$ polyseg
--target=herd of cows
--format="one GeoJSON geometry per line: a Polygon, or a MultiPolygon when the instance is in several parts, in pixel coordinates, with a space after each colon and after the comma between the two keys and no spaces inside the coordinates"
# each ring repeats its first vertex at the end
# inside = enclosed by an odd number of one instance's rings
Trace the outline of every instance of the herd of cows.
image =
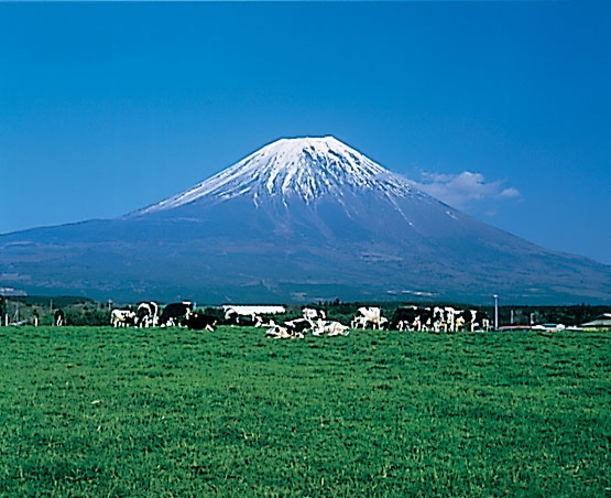
{"type": "MultiPolygon", "coordinates": [[[[486,314],[477,310],[462,310],[447,306],[424,307],[420,306],[402,306],[397,308],[390,319],[384,317],[379,307],[360,307],[349,324],[328,320],[324,311],[307,307],[303,308],[301,317],[276,323],[270,315],[265,313],[270,307],[256,307],[224,306],[221,315],[208,314],[196,311],[194,303],[187,301],[168,304],[163,308],[154,302],[140,302],[135,309],[112,309],[110,316],[110,324],[114,327],[186,327],[191,330],[203,330],[214,331],[218,325],[249,325],[266,328],[266,336],[274,338],[304,338],[306,333],[331,336],[348,335],[351,329],[381,329],[404,331],[423,331],[435,333],[453,333],[461,331],[490,330],[490,320],[486,314]]],[[[59,310],[55,313],[55,325],[64,325],[64,314],[59,310]]]]}

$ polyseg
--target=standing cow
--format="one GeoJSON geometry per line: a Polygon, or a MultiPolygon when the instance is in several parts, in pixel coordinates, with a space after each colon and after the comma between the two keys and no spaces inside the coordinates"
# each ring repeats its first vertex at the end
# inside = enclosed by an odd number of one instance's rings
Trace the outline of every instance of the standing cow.
{"type": "Polygon", "coordinates": [[[54,316],[54,325],[57,326],[63,326],[65,323],[65,315],[63,311],[59,309],[55,311],[54,316]]]}
{"type": "Polygon", "coordinates": [[[369,325],[373,329],[381,330],[388,321],[388,319],[382,316],[380,307],[362,307],[357,310],[357,314],[351,322],[351,328],[359,328],[366,329],[369,325]]]}
{"type": "Polygon", "coordinates": [[[135,326],[139,327],[153,327],[158,325],[159,317],[159,305],[155,302],[143,302],[138,304],[136,312],[135,326]]]}
{"type": "Polygon", "coordinates": [[[389,324],[389,329],[403,331],[420,330],[421,326],[421,319],[422,311],[416,306],[402,306],[395,310],[389,324]]]}
{"type": "Polygon", "coordinates": [[[193,303],[186,301],[178,303],[171,303],[164,307],[158,324],[162,327],[173,326],[178,326],[182,324],[183,320],[187,318],[192,314],[194,307],[193,303]]]}
{"type": "Polygon", "coordinates": [[[127,309],[113,309],[111,313],[111,325],[116,328],[121,327],[130,327],[135,325],[136,314],[134,311],[127,309]]]}

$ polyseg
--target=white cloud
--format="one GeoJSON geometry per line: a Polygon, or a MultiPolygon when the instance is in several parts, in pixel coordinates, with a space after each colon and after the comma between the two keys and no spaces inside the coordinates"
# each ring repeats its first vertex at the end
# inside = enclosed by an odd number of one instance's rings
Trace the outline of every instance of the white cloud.
{"type": "Polygon", "coordinates": [[[504,186],[505,180],[499,180],[487,182],[483,174],[467,171],[457,174],[421,173],[421,181],[411,181],[416,187],[436,198],[458,209],[463,209],[478,203],[511,199],[518,199],[522,196],[516,188],[504,186]]]}

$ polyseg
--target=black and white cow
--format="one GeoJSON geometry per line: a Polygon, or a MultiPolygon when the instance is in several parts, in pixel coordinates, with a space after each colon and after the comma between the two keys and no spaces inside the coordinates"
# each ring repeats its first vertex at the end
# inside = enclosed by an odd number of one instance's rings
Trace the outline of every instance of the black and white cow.
{"type": "Polygon", "coordinates": [[[171,303],[164,307],[158,324],[162,327],[173,326],[178,326],[182,324],[183,320],[189,317],[193,311],[194,307],[193,303],[186,301],[178,303],[171,303]]]}
{"type": "Polygon", "coordinates": [[[227,325],[252,326],[257,326],[257,323],[263,319],[255,314],[242,314],[232,308],[229,308],[225,311],[223,324],[227,325]]]}
{"type": "Polygon", "coordinates": [[[53,323],[56,327],[60,327],[66,324],[66,316],[62,310],[56,310],[53,316],[53,323]]]}
{"type": "Polygon", "coordinates": [[[61,326],[65,325],[66,321],[65,320],[65,315],[63,311],[59,309],[55,311],[54,316],[54,325],[57,326],[61,326]]]}
{"type": "Polygon", "coordinates": [[[135,322],[136,314],[134,311],[127,309],[113,309],[111,312],[111,325],[116,328],[119,327],[129,327],[134,326],[135,322]]]}
{"type": "Polygon", "coordinates": [[[371,328],[380,330],[384,328],[385,324],[388,323],[388,319],[382,316],[381,309],[378,307],[362,307],[357,310],[356,315],[351,322],[350,328],[360,328],[364,329],[371,326],[371,328]]]}
{"type": "Polygon", "coordinates": [[[313,323],[315,321],[321,319],[326,321],[326,315],[324,310],[320,310],[306,307],[302,309],[303,314],[303,318],[313,323]]]}
{"type": "Polygon", "coordinates": [[[490,326],[491,320],[487,313],[480,311],[475,310],[471,310],[472,315],[471,327],[471,331],[482,330],[486,331],[490,330],[490,326]]]}
{"type": "Polygon", "coordinates": [[[299,333],[303,333],[307,330],[313,328],[313,323],[305,318],[299,318],[292,320],[283,322],[283,326],[288,330],[288,332],[293,335],[299,333]]]}
{"type": "Polygon", "coordinates": [[[422,331],[439,332],[439,323],[441,322],[442,318],[441,308],[435,307],[433,308],[429,307],[425,307],[420,310],[420,314],[419,321],[417,325],[417,330],[422,331]]]}
{"type": "Polygon", "coordinates": [[[454,328],[456,332],[464,331],[468,330],[471,331],[472,317],[472,310],[457,310],[454,319],[454,328]]]}
{"type": "Polygon", "coordinates": [[[335,321],[329,321],[321,319],[318,319],[315,327],[311,333],[315,336],[320,336],[325,335],[331,337],[342,335],[343,336],[348,336],[350,327],[339,322],[335,321]]]}
{"type": "Polygon", "coordinates": [[[185,317],[182,323],[184,325],[190,330],[207,330],[211,332],[216,330],[216,325],[218,320],[217,317],[210,315],[202,314],[195,312],[185,317]]]}
{"type": "Polygon", "coordinates": [[[157,326],[159,319],[159,305],[155,302],[143,302],[138,304],[136,312],[135,326],[139,327],[152,327],[157,326]]]}
{"type": "Polygon", "coordinates": [[[397,330],[401,331],[412,330],[421,330],[421,319],[422,311],[416,306],[403,306],[396,309],[390,321],[389,326],[390,330],[397,330]]]}
{"type": "Polygon", "coordinates": [[[270,338],[279,339],[304,339],[305,335],[301,332],[298,332],[294,330],[291,330],[284,326],[280,325],[274,325],[266,331],[266,337],[270,338]]]}

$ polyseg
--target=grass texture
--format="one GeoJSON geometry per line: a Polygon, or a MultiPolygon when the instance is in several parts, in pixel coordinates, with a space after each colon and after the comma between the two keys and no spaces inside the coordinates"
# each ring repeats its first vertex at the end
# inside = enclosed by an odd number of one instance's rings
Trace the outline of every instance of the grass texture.
{"type": "Polygon", "coordinates": [[[214,334],[175,329],[115,329],[107,327],[0,328],[0,497],[361,497],[491,497],[512,496],[539,497],[611,496],[611,336],[607,333],[463,333],[449,336],[385,331],[352,331],[349,337],[312,337],[290,341],[266,339],[261,329],[221,327],[214,334]]]}

